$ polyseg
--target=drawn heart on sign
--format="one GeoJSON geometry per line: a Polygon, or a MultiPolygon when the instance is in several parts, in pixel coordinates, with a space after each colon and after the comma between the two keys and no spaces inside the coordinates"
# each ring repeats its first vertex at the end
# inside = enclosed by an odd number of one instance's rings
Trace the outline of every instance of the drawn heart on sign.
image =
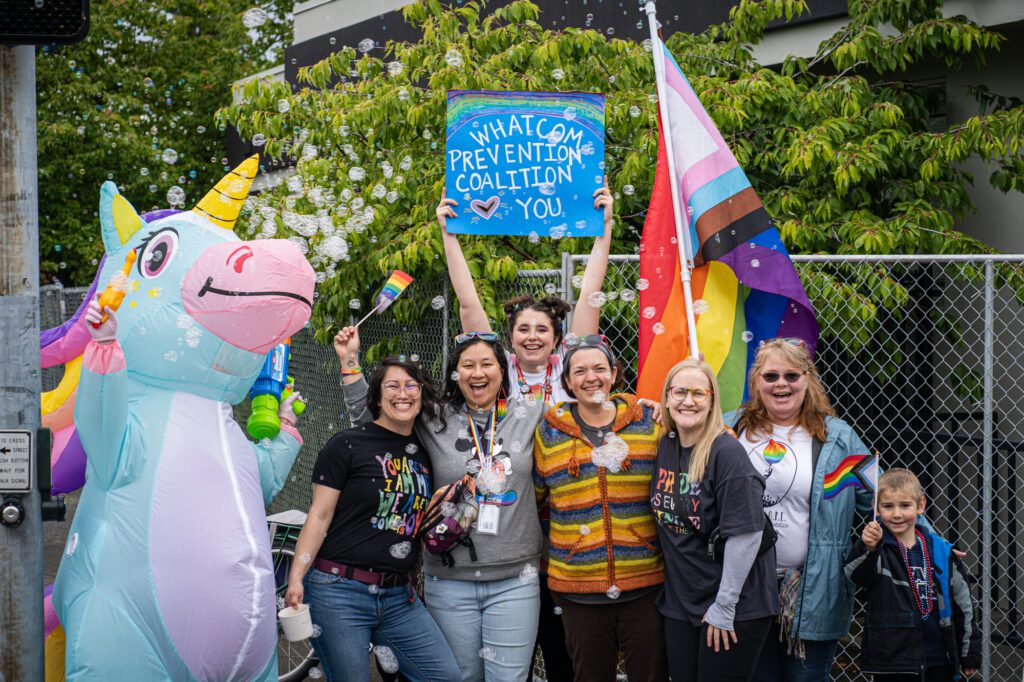
{"type": "Polygon", "coordinates": [[[493,196],[486,201],[478,200],[472,200],[470,206],[472,210],[485,219],[488,219],[493,216],[500,204],[500,198],[496,196],[493,196]]]}

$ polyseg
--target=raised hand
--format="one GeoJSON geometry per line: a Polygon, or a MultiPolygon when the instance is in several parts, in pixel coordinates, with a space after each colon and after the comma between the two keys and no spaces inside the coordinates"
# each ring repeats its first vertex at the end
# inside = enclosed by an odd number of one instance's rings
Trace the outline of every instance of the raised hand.
{"type": "Polygon", "coordinates": [[[871,521],[864,528],[861,538],[864,544],[869,550],[873,550],[878,547],[882,539],[883,535],[881,527],[877,521],[871,521]]]}
{"type": "Polygon", "coordinates": [[[116,340],[118,325],[116,313],[108,306],[101,311],[99,303],[99,293],[95,298],[89,302],[86,313],[87,328],[93,340],[101,344],[107,344],[116,340]]]}
{"type": "Polygon", "coordinates": [[[447,233],[446,224],[447,218],[456,218],[457,214],[454,207],[458,205],[454,199],[446,198],[446,190],[442,190],[442,197],[436,209],[436,214],[438,222],[444,233],[447,233]]]}
{"type": "Polygon", "coordinates": [[[360,349],[360,341],[357,327],[349,326],[341,329],[334,338],[333,343],[334,349],[341,363],[342,369],[350,369],[358,366],[358,357],[360,349]]]}

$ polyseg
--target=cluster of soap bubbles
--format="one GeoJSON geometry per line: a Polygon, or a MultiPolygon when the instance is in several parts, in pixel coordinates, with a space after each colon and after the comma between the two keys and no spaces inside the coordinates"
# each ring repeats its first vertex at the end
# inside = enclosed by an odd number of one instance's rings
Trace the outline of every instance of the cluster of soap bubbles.
{"type": "Polygon", "coordinates": [[[591,454],[591,460],[594,465],[605,468],[614,473],[620,472],[623,462],[629,454],[629,448],[627,443],[623,439],[613,432],[609,432],[605,437],[604,443],[601,446],[594,448],[591,454]]]}

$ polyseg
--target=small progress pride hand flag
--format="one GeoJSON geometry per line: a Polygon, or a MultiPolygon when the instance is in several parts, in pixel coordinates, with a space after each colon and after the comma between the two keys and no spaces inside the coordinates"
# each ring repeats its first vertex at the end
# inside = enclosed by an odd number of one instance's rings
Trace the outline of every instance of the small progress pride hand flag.
{"type": "Polygon", "coordinates": [[[380,313],[387,309],[408,286],[412,283],[413,279],[410,275],[400,270],[394,270],[375,300],[375,306],[360,320],[354,326],[358,327],[375,312],[380,313]]]}
{"type": "Polygon", "coordinates": [[[831,472],[824,477],[823,499],[831,499],[837,496],[844,490],[851,487],[875,492],[877,488],[877,482],[879,474],[877,456],[869,454],[855,454],[847,457],[831,472]]]}

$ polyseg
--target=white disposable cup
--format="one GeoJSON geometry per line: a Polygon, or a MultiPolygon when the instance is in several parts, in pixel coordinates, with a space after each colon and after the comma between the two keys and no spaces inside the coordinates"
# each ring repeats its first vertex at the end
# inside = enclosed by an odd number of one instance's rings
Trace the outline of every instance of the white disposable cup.
{"type": "Polygon", "coordinates": [[[290,641],[300,641],[305,640],[311,637],[313,633],[313,629],[310,611],[308,604],[303,603],[298,605],[298,607],[288,607],[279,611],[278,615],[285,637],[290,641]]]}

